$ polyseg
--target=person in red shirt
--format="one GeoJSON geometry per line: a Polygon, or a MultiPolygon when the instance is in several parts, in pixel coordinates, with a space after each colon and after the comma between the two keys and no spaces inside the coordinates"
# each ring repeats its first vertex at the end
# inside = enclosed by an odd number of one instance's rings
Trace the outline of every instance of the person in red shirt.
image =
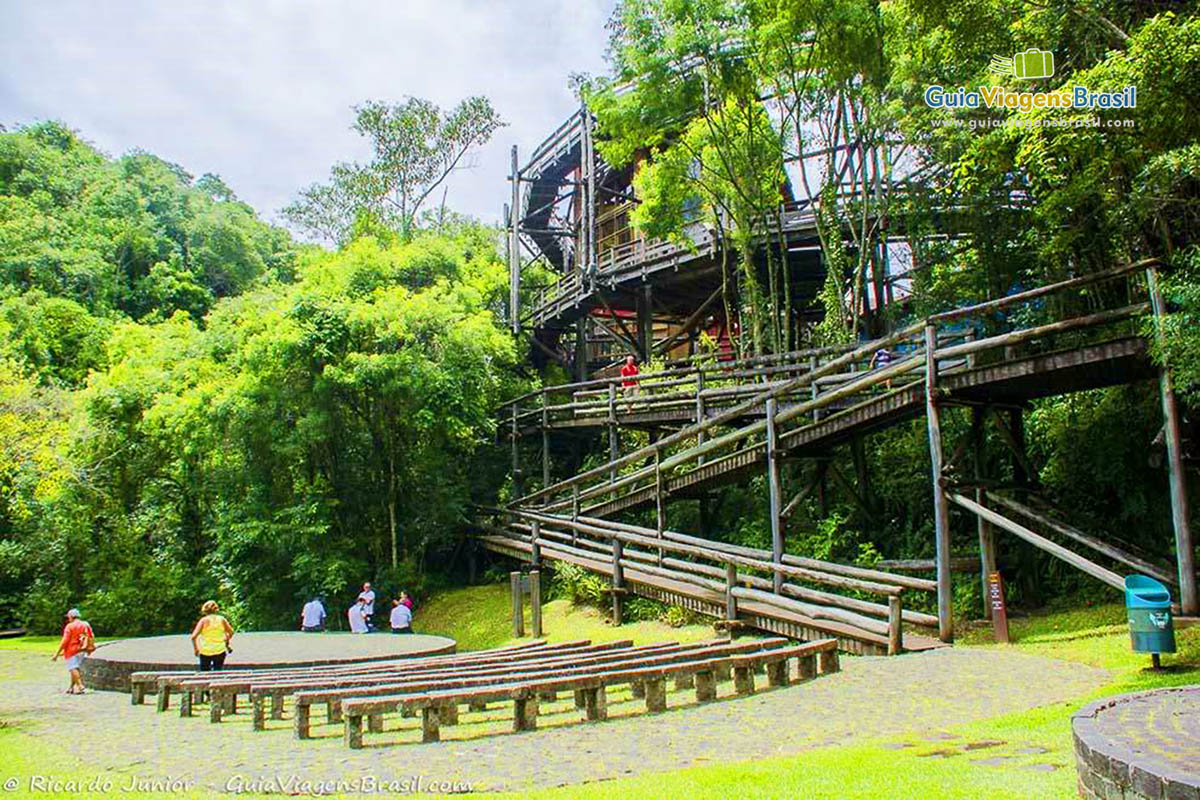
{"type": "MultiPolygon", "coordinates": [[[[623,393],[628,397],[636,395],[638,391],[638,382],[637,377],[640,372],[633,355],[627,355],[624,364],[619,371],[623,379],[622,384],[623,393]]],[[[627,411],[631,409],[631,404],[627,404],[627,411]]]]}
{"type": "Polygon", "coordinates": [[[51,660],[57,660],[60,655],[64,657],[70,674],[70,685],[66,692],[68,694],[83,694],[85,690],[80,673],[80,669],[83,659],[95,649],[93,632],[89,624],[80,618],[79,610],[72,608],[67,613],[67,620],[58,650],[51,660]]]}

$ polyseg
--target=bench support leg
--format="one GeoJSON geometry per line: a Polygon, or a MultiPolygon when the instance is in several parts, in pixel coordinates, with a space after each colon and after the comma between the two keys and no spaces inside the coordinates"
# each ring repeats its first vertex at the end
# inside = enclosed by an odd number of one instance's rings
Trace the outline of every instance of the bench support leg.
{"type": "Polygon", "coordinates": [[[447,703],[442,705],[438,708],[440,723],[446,726],[453,726],[458,724],[459,711],[456,703],[447,703]]]}
{"type": "Polygon", "coordinates": [[[345,726],[344,733],[347,746],[352,749],[361,749],[363,745],[362,735],[363,737],[363,718],[359,715],[347,715],[345,718],[345,726]]]}
{"type": "Polygon", "coordinates": [[[599,721],[607,719],[607,706],[606,689],[603,685],[597,688],[584,690],[586,718],[591,721],[599,721]]]}
{"type": "Polygon", "coordinates": [[[221,692],[214,690],[210,692],[210,699],[209,706],[211,723],[220,723],[227,706],[227,702],[224,698],[221,692]]]}
{"type": "Polygon", "coordinates": [[[192,717],[192,707],[195,699],[194,692],[190,691],[183,691],[181,695],[180,704],[180,717],[192,717]]]}
{"type": "Polygon", "coordinates": [[[371,733],[379,733],[383,731],[383,718],[381,713],[367,714],[368,731],[371,733]]]}
{"type": "Polygon", "coordinates": [[[284,693],[281,691],[273,691],[271,695],[271,719],[276,720],[282,720],[284,716],[284,693]]]}
{"type": "Polygon", "coordinates": [[[225,712],[230,715],[233,715],[237,713],[237,693],[236,692],[231,692],[226,695],[225,700],[226,705],[225,712]]]}
{"type": "Polygon", "coordinates": [[[644,692],[647,711],[652,712],[661,712],[666,710],[666,684],[663,678],[648,680],[644,683],[644,692]]]}
{"type": "Polygon", "coordinates": [[[342,709],[338,700],[329,700],[327,703],[327,721],[333,725],[342,721],[342,709]]]}
{"type": "Polygon", "coordinates": [[[736,693],[741,696],[752,695],[755,690],[754,671],[749,667],[736,667],[734,670],[734,681],[736,693]]]}
{"type": "Polygon", "coordinates": [[[676,677],[674,683],[675,689],[678,690],[693,688],[695,684],[695,678],[694,674],[681,674],[676,677]]]}
{"type": "Polygon", "coordinates": [[[294,735],[296,739],[305,740],[310,738],[310,721],[311,705],[307,703],[298,702],[296,704],[295,715],[294,735]]]}
{"type": "Polygon", "coordinates": [[[163,713],[169,709],[170,701],[170,695],[171,691],[168,685],[164,685],[159,688],[156,703],[156,710],[163,713]]]}
{"type": "Polygon", "coordinates": [[[787,686],[789,682],[789,678],[787,664],[786,660],[766,664],[768,686],[777,687],[787,686]]]}
{"type": "Polygon", "coordinates": [[[819,673],[823,675],[837,672],[840,670],[839,657],[836,649],[832,649],[827,651],[823,651],[818,654],[817,658],[819,673]]]}
{"type": "Polygon", "coordinates": [[[696,698],[698,702],[705,702],[714,700],[716,697],[716,680],[714,672],[710,671],[700,671],[695,674],[695,686],[696,698]]]}
{"type": "Polygon", "coordinates": [[[513,727],[514,731],[529,731],[536,730],[539,710],[539,702],[536,696],[528,698],[517,698],[514,702],[514,714],[513,727]]]}
{"type": "Polygon", "coordinates": [[[265,729],[265,710],[266,696],[260,692],[251,694],[252,722],[252,729],[256,731],[260,731],[265,729]]]}
{"type": "Polygon", "coordinates": [[[646,687],[644,682],[637,681],[630,684],[631,692],[631,696],[634,698],[644,698],[646,695],[646,687]]]}
{"type": "Polygon", "coordinates": [[[131,689],[130,696],[132,705],[140,705],[144,703],[145,689],[145,684],[141,683],[131,683],[131,689]]]}
{"type": "Polygon", "coordinates": [[[439,717],[438,708],[427,706],[421,709],[422,719],[422,741],[426,743],[440,741],[440,734],[439,717]]]}
{"type": "Polygon", "coordinates": [[[797,659],[797,681],[806,681],[815,677],[817,673],[816,668],[816,661],[813,655],[802,656],[797,659]]]}

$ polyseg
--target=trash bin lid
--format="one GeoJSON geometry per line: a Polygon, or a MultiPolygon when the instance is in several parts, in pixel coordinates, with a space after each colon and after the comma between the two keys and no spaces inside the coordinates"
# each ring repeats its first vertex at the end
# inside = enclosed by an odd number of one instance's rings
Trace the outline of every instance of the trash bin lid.
{"type": "Polygon", "coordinates": [[[1168,588],[1156,580],[1147,576],[1136,574],[1125,577],[1126,603],[1127,608],[1169,608],[1171,600],[1168,588]]]}

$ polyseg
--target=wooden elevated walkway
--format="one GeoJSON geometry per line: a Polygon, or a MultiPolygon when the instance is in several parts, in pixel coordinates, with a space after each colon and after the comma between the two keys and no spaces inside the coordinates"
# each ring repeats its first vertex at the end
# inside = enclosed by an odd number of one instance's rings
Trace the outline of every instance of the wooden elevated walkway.
{"type": "Polygon", "coordinates": [[[641,376],[638,392],[627,392],[617,379],[554,387],[518,399],[501,410],[514,445],[515,468],[522,434],[541,432],[543,448],[543,485],[509,505],[500,524],[483,538],[486,547],[520,557],[563,559],[609,577],[616,589],[636,584],[639,592],[719,616],[722,587],[729,621],[776,631],[781,624],[817,627],[847,647],[879,648],[877,626],[854,618],[849,631],[828,628],[849,607],[832,596],[809,597],[804,613],[784,602],[781,586],[789,569],[783,543],[779,462],[792,458],[822,458],[851,439],[925,416],[929,428],[935,503],[939,637],[951,639],[949,504],[980,517],[981,570],[994,570],[991,530],[1006,530],[1112,585],[1114,573],[967,498],[980,484],[965,484],[951,466],[963,448],[948,460],[942,455],[941,411],[954,405],[972,408],[974,432],[985,409],[1020,409],[1032,399],[1161,377],[1172,453],[1172,484],[1183,611],[1195,613],[1195,577],[1182,483],[1177,417],[1168,379],[1151,361],[1140,318],[1161,306],[1153,263],[1142,263],[1077,278],[929,317],[882,339],[851,349],[784,354],[761,364],[699,367],[641,376]],[[730,570],[723,585],[688,573],[692,562],[677,559],[665,570],[661,543],[653,567],[636,559],[625,561],[614,537],[623,531],[640,537],[644,558],[652,540],[668,537],[666,505],[673,499],[702,496],[713,488],[766,472],[771,498],[772,549],[743,564],[725,546],[709,541],[705,556],[730,570]],[[548,442],[554,430],[608,429],[610,461],[553,484],[549,478],[548,442]],[[622,426],[652,427],[666,434],[631,452],[619,454],[616,432],[622,426]],[[654,507],[658,525],[647,530],[610,521],[619,513],[654,507]],[[768,590],[737,598],[738,585],[766,573],[768,590]],[[874,353],[890,354],[885,367],[869,369],[874,353]],[[805,618],[782,622],[781,608],[805,618]],[[601,538],[580,544],[580,532],[601,538]],[[560,536],[558,541],[544,541],[543,531],[560,536]],[[565,404],[551,397],[571,392],[565,404]],[[819,608],[839,608],[823,618],[819,608]]]}

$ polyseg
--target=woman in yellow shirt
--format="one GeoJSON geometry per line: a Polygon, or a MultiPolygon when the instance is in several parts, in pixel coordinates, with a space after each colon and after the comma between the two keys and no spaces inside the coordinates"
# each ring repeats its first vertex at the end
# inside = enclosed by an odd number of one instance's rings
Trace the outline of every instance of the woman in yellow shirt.
{"type": "Polygon", "coordinates": [[[199,658],[199,671],[216,671],[222,668],[227,653],[232,651],[229,644],[235,631],[226,618],[218,613],[219,607],[215,601],[209,600],[200,607],[202,616],[197,623],[191,635],[195,655],[199,658]]]}

